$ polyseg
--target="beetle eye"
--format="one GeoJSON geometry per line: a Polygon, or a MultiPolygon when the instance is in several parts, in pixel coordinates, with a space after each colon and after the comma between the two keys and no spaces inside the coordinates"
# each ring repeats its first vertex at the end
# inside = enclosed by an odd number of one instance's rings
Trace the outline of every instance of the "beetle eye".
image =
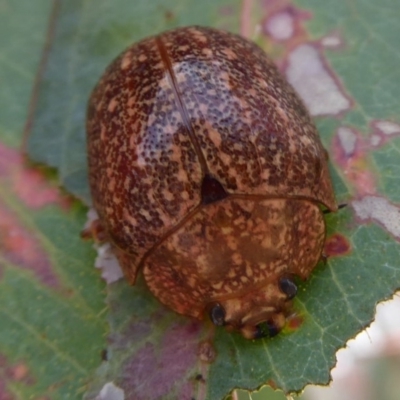
{"type": "Polygon", "coordinates": [[[253,339],[258,339],[268,337],[273,337],[277,335],[280,331],[281,329],[272,321],[267,321],[257,325],[254,334],[253,339]]]}
{"type": "Polygon", "coordinates": [[[209,313],[210,318],[213,324],[217,326],[223,326],[225,323],[225,309],[218,303],[216,303],[211,309],[209,313]]]}
{"type": "Polygon", "coordinates": [[[294,283],[292,279],[286,277],[279,279],[279,286],[281,291],[286,294],[286,295],[289,300],[294,298],[297,293],[297,287],[295,283],[294,283]]]}

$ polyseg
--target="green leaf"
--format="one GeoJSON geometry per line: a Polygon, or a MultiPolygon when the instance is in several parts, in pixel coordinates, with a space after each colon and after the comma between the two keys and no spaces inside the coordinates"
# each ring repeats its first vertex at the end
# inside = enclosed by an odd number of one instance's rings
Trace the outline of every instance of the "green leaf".
{"type": "Polygon", "coordinates": [[[105,347],[106,323],[101,316],[105,308],[102,291],[105,286],[92,267],[94,252],[91,245],[80,240],[79,234],[86,211],[82,206],[61,192],[55,182],[50,182],[43,171],[27,167],[19,149],[26,120],[30,95],[45,39],[46,27],[51,9],[48,1],[38,0],[34,2],[16,1],[0,1],[0,34],[1,48],[0,79],[2,83],[0,117],[0,336],[0,399],[29,399],[33,398],[74,399],[81,397],[90,375],[99,364],[101,350],[105,347]]]}
{"type": "MultiPolygon", "coordinates": [[[[123,280],[108,285],[108,297],[110,332],[107,361],[102,363],[86,395],[86,399],[94,399],[101,390],[122,388],[127,398],[143,399],[152,398],[172,399],[179,398],[219,399],[236,387],[254,389],[266,383],[288,392],[299,391],[308,383],[327,383],[330,378],[329,372],[335,363],[335,352],[372,321],[376,302],[389,298],[400,286],[399,241],[398,138],[400,127],[398,108],[400,89],[398,68],[400,27],[396,18],[400,11],[400,5],[394,0],[358,0],[350,2],[303,0],[290,5],[271,2],[207,1],[95,1],[72,0],[56,2],[51,39],[40,82],[28,147],[30,158],[57,168],[61,183],[76,196],[89,202],[86,169],[84,123],[86,102],[91,89],[107,64],[130,43],[165,29],[188,24],[204,24],[244,33],[273,55],[290,80],[303,96],[315,117],[322,139],[330,154],[332,175],[338,200],[348,203],[348,207],[327,218],[328,227],[326,251],[330,257],[326,265],[320,264],[308,282],[302,285],[294,304],[296,315],[282,334],[270,340],[247,341],[237,335],[177,315],[161,306],[149,293],[141,279],[132,289],[123,280]],[[292,21],[291,30],[278,30],[281,21],[292,21]]],[[[39,222],[42,211],[27,216],[17,207],[17,214],[53,243],[52,258],[68,244],[65,260],[75,259],[81,245],[77,239],[78,225],[83,223],[82,209],[76,213],[55,208],[46,210],[46,220],[55,222],[51,226],[39,222]],[[75,217],[75,228],[63,231],[62,239],[57,240],[60,226],[65,226],[75,217]]],[[[96,289],[96,278],[74,287],[76,296],[96,289]]],[[[65,285],[64,277],[73,263],[65,262],[56,271],[57,278],[65,285]]],[[[81,269],[89,274],[88,264],[93,262],[93,254],[84,254],[81,269]]],[[[23,261],[13,261],[1,278],[8,277],[23,261]]],[[[9,207],[16,207],[11,189],[5,192],[9,207]]],[[[99,338],[104,331],[103,316],[99,316],[97,332],[99,338]]],[[[1,140],[15,143],[5,128],[1,140]]],[[[88,336],[88,328],[82,322],[82,344],[88,336]]],[[[13,361],[21,358],[9,350],[5,356],[13,361]]],[[[48,321],[37,317],[35,324],[47,327],[48,321]]],[[[71,333],[61,339],[68,347],[71,333]]],[[[14,304],[13,294],[2,294],[14,304]]],[[[4,331],[10,337],[11,326],[4,331]]],[[[78,307],[72,300],[69,307],[78,307]]]]}

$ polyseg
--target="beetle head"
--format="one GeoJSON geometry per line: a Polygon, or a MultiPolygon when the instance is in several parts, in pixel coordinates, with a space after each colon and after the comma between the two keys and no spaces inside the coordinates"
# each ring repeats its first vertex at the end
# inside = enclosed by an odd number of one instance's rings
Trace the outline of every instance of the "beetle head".
{"type": "Polygon", "coordinates": [[[252,339],[257,339],[265,337],[272,337],[279,333],[285,324],[286,317],[290,308],[290,301],[297,292],[297,287],[291,277],[283,277],[278,280],[278,284],[276,282],[269,282],[263,286],[241,296],[232,298],[224,299],[210,303],[208,307],[208,313],[211,320],[216,326],[224,326],[229,330],[235,330],[240,331],[245,338],[252,339]]]}

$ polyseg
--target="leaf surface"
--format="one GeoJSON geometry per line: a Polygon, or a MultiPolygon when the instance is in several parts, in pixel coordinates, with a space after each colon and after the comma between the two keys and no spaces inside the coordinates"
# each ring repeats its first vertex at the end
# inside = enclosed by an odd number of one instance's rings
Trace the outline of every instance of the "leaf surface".
{"type": "Polygon", "coordinates": [[[0,1],[0,40],[1,44],[0,79],[2,86],[0,94],[0,243],[0,398],[5,400],[18,399],[75,399],[82,396],[90,375],[100,362],[100,354],[105,345],[107,325],[101,314],[105,309],[103,294],[104,284],[92,267],[94,252],[89,243],[83,243],[78,237],[86,211],[82,206],[60,191],[57,184],[43,170],[27,166],[19,148],[22,140],[22,133],[27,117],[29,100],[42,49],[45,43],[46,27],[51,10],[49,1],[38,0],[34,2],[16,1],[0,1]]]}
{"type": "MultiPolygon", "coordinates": [[[[198,323],[179,316],[161,306],[148,292],[142,279],[131,289],[123,280],[110,284],[108,290],[110,334],[107,360],[102,363],[86,395],[86,399],[95,399],[100,391],[123,389],[127,399],[167,398],[219,399],[236,387],[254,389],[265,383],[281,388],[287,392],[300,391],[307,383],[328,383],[337,350],[372,321],[376,302],[389,298],[400,285],[399,242],[400,235],[398,173],[400,121],[398,115],[398,101],[400,90],[398,65],[400,28],[396,20],[400,7],[395,0],[345,2],[306,0],[293,2],[255,1],[143,1],[117,0],[113,2],[72,0],[57,3],[51,42],[39,86],[32,127],[28,140],[29,155],[35,160],[57,168],[61,183],[76,196],[89,203],[86,169],[84,124],[86,101],[92,88],[106,65],[126,46],[146,36],[172,27],[190,24],[209,25],[242,33],[255,41],[273,56],[280,67],[299,92],[315,117],[322,139],[330,155],[331,169],[338,201],[348,203],[347,207],[326,218],[328,226],[326,252],[329,257],[327,264],[320,264],[308,282],[302,284],[295,302],[296,314],[285,331],[274,339],[250,342],[205,323],[198,323]],[[114,386],[104,386],[112,381],[114,386]]],[[[55,227],[38,225],[40,230],[48,228],[48,235],[57,239],[55,227]]],[[[71,246],[77,237],[66,231],[64,238],[71,246]]],[[[81,262],[93,264],[93,254],[87,254],[81,262]]],[[[83,214],[76,220],[83,224],[83,214]]],[[[4,140],[13,141],[4,133],[4,140]]]]}

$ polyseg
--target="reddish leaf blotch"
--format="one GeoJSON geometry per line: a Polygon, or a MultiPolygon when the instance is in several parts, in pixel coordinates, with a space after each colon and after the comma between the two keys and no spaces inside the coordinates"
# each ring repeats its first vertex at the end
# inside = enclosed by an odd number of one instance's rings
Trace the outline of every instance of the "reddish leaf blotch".
{"type": "Polygon", "coordinates": [[[350,244],[348,240],[342,235],[337,233],[326,239],[325,245],[324,252],[326,256],[330,257],[334,256],[338,256],[347,254],[350,250],[350,244]]]}
{"type": "Polygon", "coordinates": [[[61,193],[61,190],[53,184],[51,184],[40,169],[27,166],[21,153],[17,150],[6,146],[0,143],[0,184],[9,186],[12,190],[23,202],[26,206],[33,209],[37,209],[50,204],[56,204],[64,208],[68,208],[71,203],[71,198],[61,193]]]}
{"type": "Polygon", "coordinates": [[[159,349],[154,344],[150,342],[145,343],[143,347],[129,358],[123,367],[122,376],[122,382],[117,384],[125,391],[126,398],[134,398],[137,400],[143,400],[148,399],[148,394],[152,392],[152,398],[156,399],[166,397],[175,386],[176,388],[176,382],[182,381],[181,394],[190,399],[195,389],[193,381],[189,384],[185,376],[189,370],[195,368],[198,360],[197,353],[197,347],[202,324],[195,322],[189,321],[184,325],[175,325],[165,332],[159,349]]]}
{"type": "Polygon", "coordinates": [[[35,384],[35,379],[31,375],[29,369],[27,365],[23,360],[13,365],[10,365],[8,360],[4,355],[0,354],[0,400],[13,400],[15,397],[7,390],[9,385],[17,383],[22,384],[26,386],[30,386],[35,384]]]}
{"type": "Polygon", "coordinates": [[[59,282],[57,276],[53,273],[50,262],[45,252],[32,233],[25,227],[14,213],[0,200],[0,251],[3,257],[11,263],[18,267],[32,271],[43,284],[53,287],[59,287],[59,282]]]}

